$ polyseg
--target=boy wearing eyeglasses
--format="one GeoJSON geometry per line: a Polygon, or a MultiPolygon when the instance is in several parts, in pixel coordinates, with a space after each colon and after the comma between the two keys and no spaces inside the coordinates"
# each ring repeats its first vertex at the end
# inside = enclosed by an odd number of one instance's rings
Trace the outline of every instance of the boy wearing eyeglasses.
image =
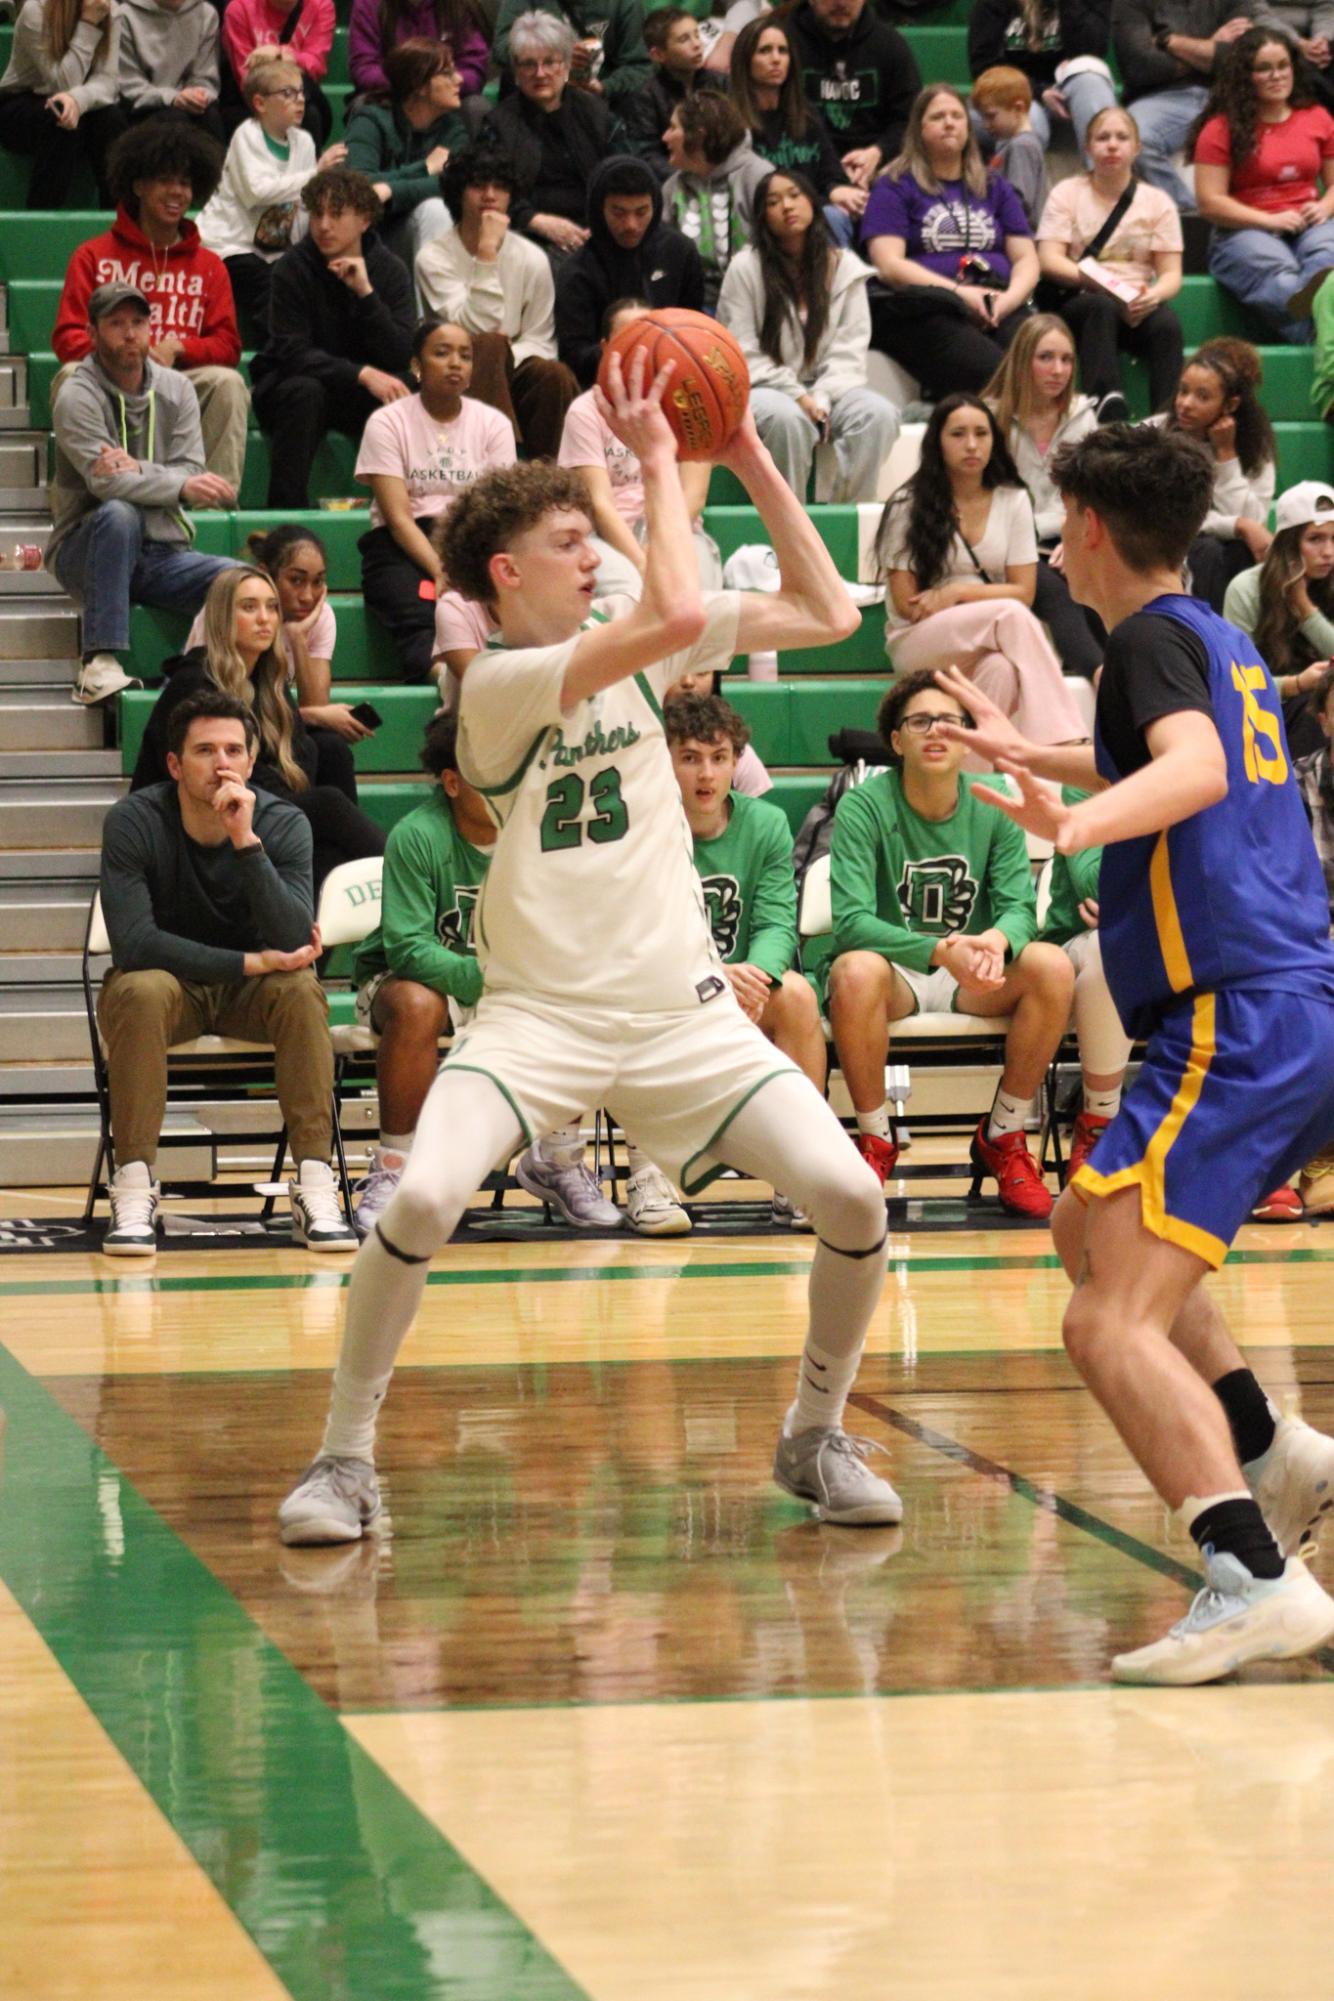
{"type": "Polygon", "coordinates": [[[834,957],[828,975],[828,1013],[842,1070],[857,1118],[859,1150],[885,1181],[892,1175],[898,1155],[885,1094],[885,1063],[893,1024],[929,1010],[1009,1019],[1003,1072],[990,1113],[980,1121],[970,1144],[976,1172],[996,1178],[1002,1207],[1038,1220],[1050,1214],[1053,1200],[1027,1147],[1025,1129],[1031,1105],[1068,1022],[1073,995],[1073,968],[1058,946],[1036,942],[1037,911],[1027,846],[1021,831],[972,797],[973,778],[961,770],[965,752],[941,734],[940,724],[970,726],[968,712],[925,671],[896,679],[880,707],[876,725],[894,766],[844,794],[835,813],[831,850],[834,957]]]}
{"type": "Polygon", "coordinates": [[[297,62],[284,57],[252,60],[245,72],[244,93],[252,114],[233,134],[219,186],[199,217],[200,239],[225,262],[236,303],[252,334],[261,336],[267,324],[272,267],[283,252],[305,232],[306,218],[300,200],[301,189],[316,171],[342,163],[346,145],[335,143],[316,161],[314,140],[303,127],[306,88],[297,62]]]}

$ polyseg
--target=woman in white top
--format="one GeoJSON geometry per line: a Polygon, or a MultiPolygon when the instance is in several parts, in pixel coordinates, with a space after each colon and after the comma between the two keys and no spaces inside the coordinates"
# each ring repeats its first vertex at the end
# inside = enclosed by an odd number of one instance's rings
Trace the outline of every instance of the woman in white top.
{"type": "Polygon", "coordinates": [[[110,145],[129,123],[118,102],[119,12],[110,0],[25,0],[16,20],[10,59],[0,84],[0,146],[33,159],[26,204],[28,210],[58,210],[69,206],[74,172],[81,157],[92,166],[101,207],[115,206],[105,175],[105,156],[110,145]]]}
{"type": "Polygon", "coordinates": [[[1031,740],[1046,744],[1083,740],[1086,734],[1078,708],[1063,682],[1061,667],[1032,610],[1038,555],[1032,505],[989,408],[977,397],[960,392],[938,402],[927,425],[917,472],[887,502],[877,536],[875,556],[887,580],[887,649],[897,674],[954,665],[976,682],[1031,740]]]}
{"type": "Polygon", "coordinates": [[[1085,436],[1098,423],[1091,399],[1077,391],[1074,340],[1068,326],[1053,314],[1034,315],[1021,329],[983,395],[995,415],[1017,469],[1032,498],[1040,557],[1033,605],[1037,616],[1048,625],[1065,671],[1092,678],[1102,662],[1105,631],[1093,615],[1072,601],[1062,572],[1049,561],[1058,546],[1065,507],[1049,470],[1059,450],[1085,436]]]}
{"type": "Polygon", "coordinates": [[[1263,561],[1271,542],[1267,522],[1276,484],[1276,449],[1273,427],[1257,395],[1262,376],[1262,361],[1254,346],[1237,338],[1219,337],[1204,344],[1183,368],[1171,408],[1147,419],[1148,424],[1182,430],[1205,446],[1215,461],[1212,508],[1188,553],[1192,592],[1221,612],[1228,583],[1252,562],[1263,561]]]}
{"type": "Polygon", "coordinates": [[[866,385],[871,326],[866,287],[871,270],[852,250],[834,248],[813,184],[795,169],[769,172],[756,191],[752,245],[739,251],[728,266],[719,298],[718,316],[738,340],[750,370],[752,408],[761,436],[794,493],[806,494],[816,444],[826,439],[833,444],[837,470],[830,500],[846,503],[874,499],[880,470],[899,433],[899,414],[892,404],[866,385]]]}
{"type": "Polygon", "coordinates": [[[499,412],[467,395],[472,373],[471,337],[462,327],[429,316],[413,335],[412,368],[418,392],[383,405],[366,422],[354,475],[372,488],[371,529],[360,541],[364,599],[392,635],[407,681],[422,682],[430,679],[435,641],[435,602],[444,574],[433,533],[461,491],[491,469],[516,463],[514,428],[499,412]]]}
{"type": "Polygon", "coordinates": [[[1059,181],[1049,197],[1038,225],[1038,253],[1043,278],[1063,291],[1058,310],[1076,336],[1082,380],[1105,422],[1126,417],[1119,358],[1122,351],[1141,357],[1148,373],[1150,408],[1159,409],[1172,394],[1184,355],[1181,326],[1171,302],[1181,290],[1183,238],[1179,212],[1170,196],[1133,176],[1140,147],[1139,131],[1132,114],[1120,107],[1109,107],[1089,122],[1086,144],[1093,170],[1059,181]],[[1126,207],[1107,231],[1123,198],[1126,207]]]}
{"type": "Polygon", "coordinates": [[[1276,501],[1274,537],[1263,563],[1243,571],[1229,584],[1224,601],[1224,616],[1251,636],[1274,679],[1282,704],[1290,754],[1294,759],[1322,749],[1326,736],[1309,704],[1310,693],[1319,685],[1334,654],[1334,487],[1308,480],[1289,489],[1276,501]]]}

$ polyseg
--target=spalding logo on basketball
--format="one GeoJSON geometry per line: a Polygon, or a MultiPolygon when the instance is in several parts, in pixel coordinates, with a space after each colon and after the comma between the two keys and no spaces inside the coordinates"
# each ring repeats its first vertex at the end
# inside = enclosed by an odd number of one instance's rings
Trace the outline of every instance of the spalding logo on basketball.
{"type": "Polygon", "coordinates": [[[606,346],[599,372],[599,383],[606,394],[608,361],[612,353],[619,355],[623,373],[628,377],[630,356],[640,345],[647,349],[645,383],[649,383],[660,369],[670,364],[674,370],[663,397],[663,410],[676,436],[680,459],[705,461],[715,458],[729,442],[747,407],[750,381],[744,355],[729,330],[707,315],[680,308],[654,309],[623,328],[606,346]]]}

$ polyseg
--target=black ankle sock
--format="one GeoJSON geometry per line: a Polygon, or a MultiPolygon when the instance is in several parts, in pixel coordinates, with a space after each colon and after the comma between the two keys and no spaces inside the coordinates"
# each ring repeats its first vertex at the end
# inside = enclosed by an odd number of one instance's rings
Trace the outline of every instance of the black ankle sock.
{"type": "Polygon", "coordinates": [[[1252,1499],[1229,1499],[1219,1501],[1202,1510],[1191,1526],[1192,1538],[1203,1551],[1207,1546],[1217,1553],[1232,1553],[1256,1579],[1275,1579],[1284,1573],[1284,1559],[1268,1529],[1257,1505],[1252,1499]]]}
{"type": "Polygon", "coordinates": [[[1223,1407],[1228,1420],[1238,1458],[1244,1464],[1261,1456],[1273,1443],[1276,1425],[1267,1399],[1253,1372],[1243,1367],[1226,1374],[1213,1384],[1213,1390],[1223,1407]]]}

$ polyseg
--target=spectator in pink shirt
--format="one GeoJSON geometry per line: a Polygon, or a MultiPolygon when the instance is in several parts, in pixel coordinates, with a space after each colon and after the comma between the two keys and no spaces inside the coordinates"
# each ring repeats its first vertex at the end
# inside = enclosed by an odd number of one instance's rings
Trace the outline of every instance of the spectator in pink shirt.
{"type": "Polygon", "coordinates": [[[420,324],[413,338],[412,369],[418,392],[383,405],[366,423],[354,475],[372,489],[371,529],[361,540],[364,599],[388,629],[402,662],[404,680],[420,682],[430,678],[434,646],[436,597],[445,580],[434,531],[461,491],[490,469],[515,463],[514,429],[499,412],[467,395],[472,373],[471,337],[462,327],[430,317],[420,324]]]}
{"type": "Polygon", "coordinates": [[[249,108],[244,83],[246,66],[257,54],[293,60],[302,71],[305,91],[305,110],[302,124],[315,142],[317,153],[323,149],[332,127],[332,108],[320,86],[327,73],[335,28],[334,0],[303,0],[294,24],[290,25],[294,9],[283,0],[228,0],[221,21],[221,39],[231,74],[225,94],[234,113],[239,105],[241,111],[230,120],[234,127],[249,108]]]}

